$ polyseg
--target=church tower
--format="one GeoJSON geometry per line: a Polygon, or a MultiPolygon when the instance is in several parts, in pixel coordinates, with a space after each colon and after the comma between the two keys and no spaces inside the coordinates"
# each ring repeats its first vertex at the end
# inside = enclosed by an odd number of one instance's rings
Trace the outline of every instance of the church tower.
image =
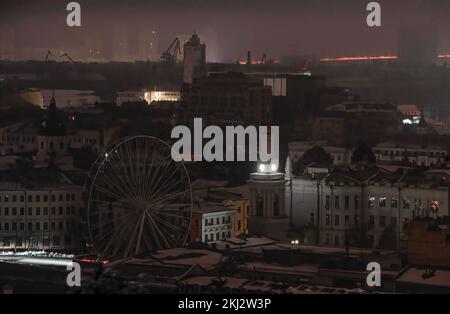
{"type": "Polygon", "coordinates": [[[45,117],[42,122],[40,131],[38,137],[38,152],[37,157],[39,161],[48,162],[56,156],[65,155],[68,153],[68,139],[66,135],[66,127],[58,115],[58,111],[56,105],[55,98],[52,97],[45,117]]]}

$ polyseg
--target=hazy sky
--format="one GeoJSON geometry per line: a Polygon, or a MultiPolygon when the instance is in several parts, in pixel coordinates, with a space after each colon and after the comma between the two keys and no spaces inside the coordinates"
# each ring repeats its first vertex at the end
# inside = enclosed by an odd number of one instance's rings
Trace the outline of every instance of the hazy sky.
{"type": "Polygon", "coordinates": [[[382,28],[369,28],[366,24],[366,4],[371,1],[359,0],[165,0],[161,1],[143,0],[116,1],[112,0],[90,0],[78,1],[82,8],[82,28],[70,28],[65,23],[67,13],[65,8],[69,0],[0,0],[0,24],[8,24],[16,30],[17,49],[20,50],[24,47],[56,47],[64,45],[75,46],[87,35],[107,40],[112,28],[128,28],[131,32],[145,28],[157,29],[160,36],[160,49],[165,48],[177,34],[196,31],[207,34],[206,45],[217,52],[217,57],[221,60],[231,60],[245,56],[247,50],[251,49],[257,55],[265,52],[269,57],[293,54],[314,54],[319,56],[397,54],[397,26],[405,20],[422,21],[428,25],[435,23],[439,36],[439,52],[450,52],[450,0],[391,0],[379,1],[382,6],[382,28]]]}

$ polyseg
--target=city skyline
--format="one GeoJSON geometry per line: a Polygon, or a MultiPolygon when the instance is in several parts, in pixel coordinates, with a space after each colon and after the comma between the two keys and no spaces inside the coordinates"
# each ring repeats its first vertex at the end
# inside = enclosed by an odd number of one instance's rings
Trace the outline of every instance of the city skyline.
{"type": "MultiPolygon", "coordinates": [[[[271,58],[278,58],[289,55],[314,55],[318,57],[358,56],[375,55],[392,55],[398,52],[399,29],[403,24],[419,23],[424,30],[438,35],[438,52],[447,55],[450,51],[447,15],[450,10],[450,3],[446,1],[433,1],[432,5],[422,4],[418,1],[382,1],[382,27],[371,28],[366,25],[366,3],[358,1],[348,1],[344,3],[334,3],[283,0],[276,3],[269,1],[249,1],[244,4],[237,1],[198,1],[188,4],[177,1],[160,2],[156,1],[131,1],[127,7],[111,0],[107,4],[99,0],[86,2],[81,1],[83,23],[80,28],[71,28],[64,24],[66,18],[65,3],[56,3],[42,0],[31,3],[23,1],[2,4],[9,13],[2,18],[2,27],[14,30],[17,59],[43,59],[42,52],[52,48],[64,47],[73,48],[96,43],[102,47],[105,60],[114,60],[114,53],[109,43],[114,35],[115,29],[124,29],[131,38],[151,30],[158,32],[158,44],[156,48],[160,54],[176,36],[196,31],[202,35],[202,40],[210,44],[209,62],[228,62],[244,58],[249,49],[258,57],[264,53],[271,58]],[[45,29],[46,36],[36,41],[37,36],[32,33],[45,29]],[[41,52],[37,54],[32,51],[40,48],[41,52]],[[234,25],[245,25],[244,29],[234,25]],[[236,22],[230,24],[230,19],[236,22]]],[[[129,44],[128,50],[137,50],[136,44],[129,44]]],[[[87,59],[82,55],[78,55],[81,60],[87,59]]]]}

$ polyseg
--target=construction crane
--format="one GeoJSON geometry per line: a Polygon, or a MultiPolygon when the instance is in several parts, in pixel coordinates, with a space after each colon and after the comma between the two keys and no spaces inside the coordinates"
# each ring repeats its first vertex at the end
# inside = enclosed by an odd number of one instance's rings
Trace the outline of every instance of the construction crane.
{"type": "Polygon", "coordinates": [[[47,54],[45,58],[45,61],[49,61],[49,57],[54,55],[52,54],[51,50],[48,50],[47,54]]]}
{"type": "Polygon", "coordinates": [[[169,46],[166,51],[164,51],[160,58],[167,62],[176,62],[178,58],[178,55],[181,55],[180,42],[178,37],[176,37],[169,46]]]}
{"type": "Polygon", "coordinates": [[[59,56],[60,58],[63,57],[67,58],[70,62],[75,63],[75,61],[66,53],[64,53],[59,56]]]}

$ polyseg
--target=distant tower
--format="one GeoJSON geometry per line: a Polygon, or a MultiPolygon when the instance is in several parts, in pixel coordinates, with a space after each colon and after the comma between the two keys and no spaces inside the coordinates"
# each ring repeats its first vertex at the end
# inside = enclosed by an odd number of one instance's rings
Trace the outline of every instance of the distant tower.
{"type": "Polygon", "coordinates": [[[251,174],[248,182],[250,189],[250,214],[248,220],[249,235],[263,235],[276,240],[282,241],[286,241],[289,228],[289,218],[287,217],[285,205],[285,190],[286,182],[284,174],[276,171],[271,171],[270,165],[260,165],[259,172],[251,174]]]}
{"type": "Polygon", "coordinates": [[[206,65],[206,48],[205,44],[201,44],[200,39],[195,32],[188,41],[184,45],[184,82],[191,84],[194,77],[198,77],[202,75],[205,71],[206,65]]]}
{"type": "Polygon", "coordinates": [[[66,128],[64,124],[58,116],[58,112],[56,106],[55,98],[52,97],[45,117],[42,123],[40,131],[38,137],[38,152],[37,156],[38,160],[47,162],[53,157],[60,155],[66,155],[68,151],[68,142],[66,134],[66,128]]]}

